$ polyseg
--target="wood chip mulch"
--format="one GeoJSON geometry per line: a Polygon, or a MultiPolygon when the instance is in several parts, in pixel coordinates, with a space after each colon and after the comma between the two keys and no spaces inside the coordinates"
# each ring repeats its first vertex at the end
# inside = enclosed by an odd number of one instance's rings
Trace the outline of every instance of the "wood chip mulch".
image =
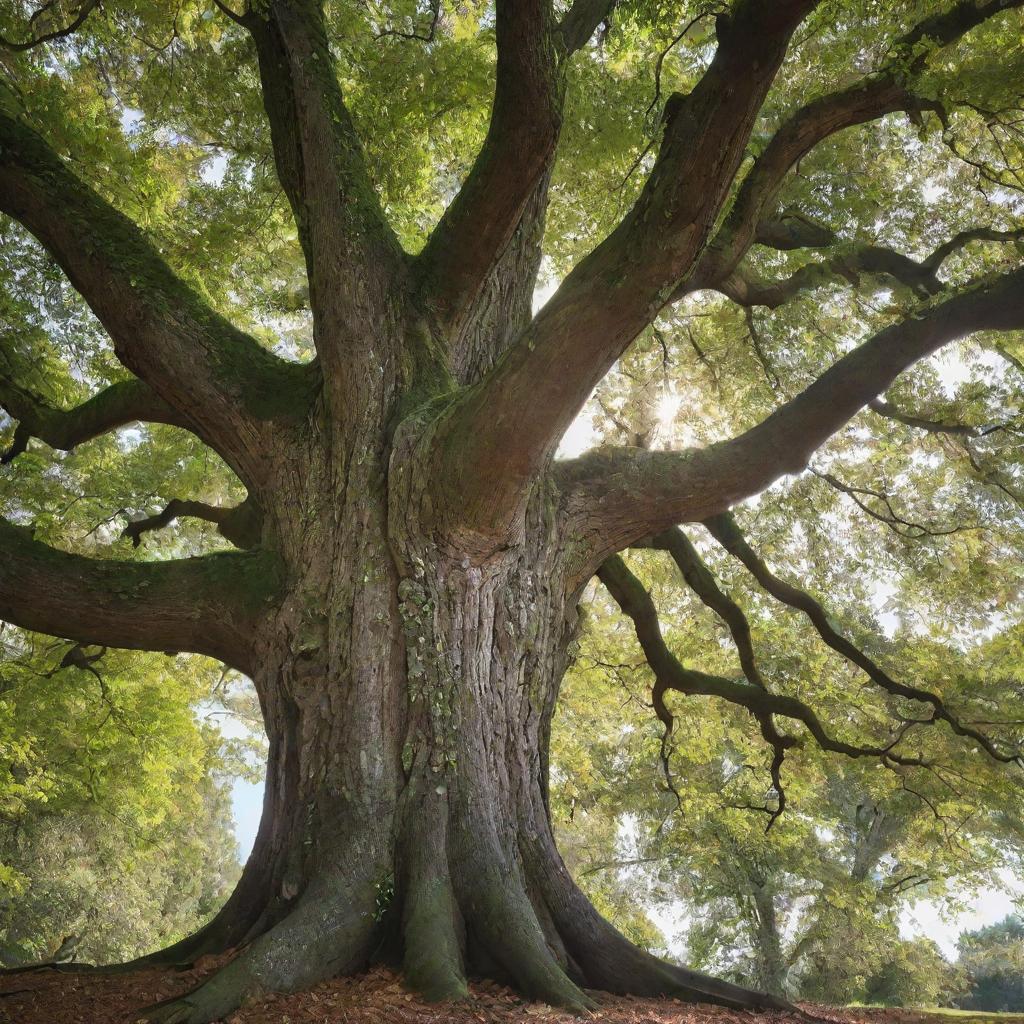
{"type": "MultiPolygon", "coordinates": [[[[248,1005],[227,1018],[227,1024],[565,1024],[577,1024],[581,1019],[541,1003],[528,1003],[511,990],[490,982],[473,983],[469,1000],[453,1004],[423,1004],[404,989],[397,974],[380,967],[357,977],[329,980],[307,991],[290,995],[272,995],[248,1005]]],[[[223,961],[211,957],[200,961],[189,971],[153,969],[118,975],[42,971],[0,977],[0,1024],[134,1024],[142,1007],[189,991],[223,961]]],[[[748,1014],[702,1004],[594,994],[601,1004],[588,1018],[610,1024],[797,1024],[805,1019],[785,1013],[748,1014]]],[[[874,1014],[807,1006],[807,1011],[826,1024],[865,1024],[874,1014]]],[[[876,1017],[870,1024],[883,1024],[876,1017]]]]}

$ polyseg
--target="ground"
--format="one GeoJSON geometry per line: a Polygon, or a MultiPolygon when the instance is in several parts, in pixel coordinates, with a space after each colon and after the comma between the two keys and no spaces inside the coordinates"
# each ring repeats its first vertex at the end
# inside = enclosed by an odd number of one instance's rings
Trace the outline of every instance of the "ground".
{"type": "MultiPolygon", "coordinates": [[[[463,1003],[430,1005],[419,1002],[404,989],[397,974],[385,969],[376,969],[364,975],[325,982],[312,989],[289,996],[270,996],[243,1008],[228,1018],[228,1024],[443,1024],[568,1024],[580,1019],[542,1004],[527,1002],[510,990],[490,982],[471,985],[471,998],[463,1003]]],[[[0,978],[0,1024],[134,1024],[141,1005],[178,995],[194,986],[225,958],[204,958],[190,971],[151,970],[116,976],[46,971],[0,978]]],[[[601,996],[600,1005],[589,1018],[609,1024],[773,1024],[797,1020],[791,1013],[752,1014],[675,1001],[601,996]]],[[[944,1024],[942,1015],[916,1011],[869,1009],[840,1009],[806,1006],[811,1015],[832,1024],[944,1024]]],[[[1024,1024],[1024,1016],[977,1014],[977,1023],[1024,1024]]]]}

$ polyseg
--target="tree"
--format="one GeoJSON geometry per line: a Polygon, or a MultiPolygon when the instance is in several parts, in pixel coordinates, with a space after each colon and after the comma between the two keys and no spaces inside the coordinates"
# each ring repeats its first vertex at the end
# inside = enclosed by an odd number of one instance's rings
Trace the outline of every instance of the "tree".
{"type": "Polygon", "coordinates": [[[879,970],[868,979],[864,993],[865,1002],[875,1004],[911,1007],[945,1005],[951,993],[956,990],[960,978],[957,969],[946,960],[934,942],[924,937],[913,940],[902,940],[895,945],[896,956],[881,966],[879,970]]]}
{"type": "Polygon", "coordinates": [[[1020,1011],[1024,1006],[1024,926],[1018,916],[1010,915],[1001,922],[962,936],[959,943],[962,965],[972,985],[969,993],[960,999],[959,1004],[963,1009],[997,1011],[1020,1011]]]}
{"type": "Polygon", "coordinates": [[[77,960],[111,962],[147,953],[157,942],[180,939],[205,922],[224,902],[239,874],[226,779],[248,769],[248,752],[237,741],[225,739],[213,723],[211,699],[224,697],[227,704],[242,694],[224,693],[227,682],[214,663],[198,658],[173,659],[129,651],[91,651],[7,628],[0,635],[0,707],[3,713],[0,749],[9,768],[0,787],[0,957],[6,966],[45,961],[67,934],[77,936],[77,960]]]}
{"type": "Polygon", "coordinates": [[[642,2],[520,0],[456,7],[265,0],[244,7],[188,1],[172,16],[158,4],[47,3],[27,18],[18,2],[3,4],[4,75],[0,93],[0,209],[41,245],[44,258],[11,227],[12,247],[35,254],[7,268],[10,369],[1,402],[17,423],[5,459],[16,469],[38,441],[66,450],[136,421],[186,430],[219,456],[247,493],[234,509],[184,493],[127,530],[134,541],[184,515],[210,521],[238,550],[148,561],[86,541],[63,551],[52,514],[33,535],[31,508],[12,491],[0,531],[0,615],[19,626],[91,645],[206,654],[252,676],[270,740],[265,816],[239,885],[213,923],[166,954],[173,959],[246,943],[245,950],[192,994],[149,1012],[153,1021],[212,1021],[254,992],[298,988],[366,964],[389,924],[399,932],[408,984],[432,999],[463,996],[467,970],[507,977],[531,996],[576,1009],[590,1004],[584,987],[760,1006],[775,1000],[654,959],[607,925],[568,875],[552,838],[546,783],[549,729],[584,587],[596,572],[634,621],[656,678],[652,701],[668,731],[671,692],[726,700],[749,712],[772,751],[773,792],[782,811],[782,759],[801,741],[913,774],[934,769],[917,737],[946,729],[1005,766],[1021,761],[1017,727],[972,725],[985,696],[908,683],[837,630],[818,601],[768,568],[728,510],[791,473],[871,402],[877,415],[913,423],[928,419],[879,397],[913,364],[966,335],[1024,328],[1024,269],[1019,264],[1013,186],[1021,4],[1012,0],[876,5],[796,0],[688,6],[681,34],[677,11],[642,2]],[[612,446],[560,461],[557,445],[594,388],[651,323],[711,289],[748,308],[882,275],[897,296],[839,346],[810,346],[802,390],[774,408],[738,407],[729,433],[679,451],[612,446]],[[732,621],[746,660],[744,627],[711,588],[676,524],[702,522],[781,604],[801,609],[830,648],[859,668],[890,702],[859,737],[745,666],[744,682],[688,668],[665,652],[650,599],[615,552],[655,538],[732,621]],[[812,167],[845,128],[900,125],[895,113],[943,139],[1000,201],[917,259],[933,238],[889,231],[901,248],[844,238],[840,188],[809,199],[793,169],[812,167]],[[74,317],[48,318],[49,296],[33,287],[33,263],[56,264],[96,318],[79,317],[89,359],[73,380],[42,385],[33,374],[53,332],[75,331],[74,317]],[[545,252],[563,280],[536,315],[530,306],[545,252]],[[213,196],[194,182],[209,148],[221,155],[224,189],[213,196]],[[776,280],[762,251],[825,253],[776,280]],[[626,112],[607,156],[586,150],[585,133],[626,112]],[[109,383],[70,409],[47,400],[79,389],[85,378],[109,383]],[[152,123],[139,140],[116,131],[135,111],[152,123]],[[309,317],[296,325],[285,314],[308,303],[309,317]],[[637,100],[641,86],[656,85],[653,104],[637,100]]]}

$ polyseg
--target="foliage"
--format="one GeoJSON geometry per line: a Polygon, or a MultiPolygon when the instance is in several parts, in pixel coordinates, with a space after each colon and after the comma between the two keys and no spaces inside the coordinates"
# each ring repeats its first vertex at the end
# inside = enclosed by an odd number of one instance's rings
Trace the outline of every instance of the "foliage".
{"type": "Polygon", "coordinates": [[[113,814],[107,807],[86,805],[76,812],[28,815],[17,827],[5,827],[0,835],[0,853],[16,874],[17,885],[0,899],[0,957],[7,966],[46,960],[69,934],[80,937],[76,958],[91,963],[118,963],[164,946],[188,934],[211,917],[229,895],[239,873],[228,791],[215,784],[196,787],[194,782],[188,787],[202,796],[198,804],[140,832],[130,818],[113,814]]]}
{"type": "Polygon", "coordinates": [[[868,979],[864,989],[863,1001],[872,1004],[912,1007],[946,1005],[962,979],[962,972],[950,966],[933,941],[923,938],[910,941],[905,940],[891,944],[887,950],[887,959],[868,979]]]}

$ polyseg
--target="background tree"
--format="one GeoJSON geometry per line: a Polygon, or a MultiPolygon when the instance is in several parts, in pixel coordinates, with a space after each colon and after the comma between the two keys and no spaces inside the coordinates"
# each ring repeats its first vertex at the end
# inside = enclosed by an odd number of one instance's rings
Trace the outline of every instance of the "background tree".
{"type": "Polygon", "coordinates": [[[547,777],[550,726],[584,588],[596,572],[633,622],[655,680],[650,696],[671,753],[680,696],[735,704],[770,749],[759,804],[770,821],[784,808],[783,763],[798,745],[876,761],[915,788],[946,775],[953,738],[1007,772],[1020,764],[1020,716],[1000,716],[1007,681],[957,673],[971,634],[963,610],[1008,589],[1002,525],[1016,513],[1012,384],[982,389],[976,403],[936,410],[920,361],[970,335],[1014,361],[1024,316],[1018,199],[1021,13],[1015,0],[885,4],[807,0],[700,5],[531,0],[444,8],[305,0],[251,4],[49,3],[28,13],[17,0],[1,6],[0,207],[6,215],[4,407],[12,417],[0,544],[0,615],[18,625],[86,645],[207,654],[253,677],[269,739],[266,809],[254,852],[223,911],[167,960],[246,943],[244,952],[192,994],[149,1012],[152,1020],[209,1022],[260,991],[297,988],[364,965],[389,927],[398,932],[408,983],[431,998],[463,996],[468,970],[512,979],[526,994],[580,1010],[591,1002],[584,988],[678,995],[746,1007],[778,1001],[654,959],[608,925],[569,876],[553,842],[547,777]],[[782,485],[804,508],[805,530],[848,499],[907,541],[947,532],[864,478],[892,429],[940,434],[950,451],[909,460],[906,477],[920,501],[985,507],[962,547],[923,546],[917,580],[974,565],[971,590],[941,600],[958,612],[905,664],[866,636],[849,635],[730,508],[815,462],[816,473],[782,485]],[[564,433],[621,356],[661,344],[662,324],[694,352],[673,374],[688,430],[677,449],[607,445],[573,459],[555,458],[564,433]],[[74,537],[62,525],[63,450],[96,443],[125,458],[149,428],[108,436],[136,421],[190,434],[166,476],[140,494],[148,522],[74,537]],[[700,523],[755,578],[763,602],[804,613],[837,670],[826,688],[792,662],[762,666],[682,524],[700,523]],[[616,552],[646,543],[664,550],[731,627],[744,677],[717,673],[721,644],[693,669],[667,650],[648,590],[616,552]],[[147,559],[147,534],[186,516],[206,521],[236,549],[147,559]],[[541,266],[558,286],[535,314],[531,306],[541,266]],[[855,467],[818,451],[836,434],[855,467]],[[698,363],[718,378],[718,393],[697,377],[698,363]],[[206,459],[208,475],[178,475],[206,459]],[[690,325],[706,310],[709,336],[690,325]]]}
{"type": "Polygon", "coordinates": [[[7,966],[46,960],[66,935],[77,936],[77,960],[111,962],[133,957],[191,933],[217,911],[239,877],[227,782],[241,773],[252,774],[250,743],[225,739],[217,727],[214,707],[226,684],[215,664],[194,658],[167,659],[133,652],[90,651],[8,628],[2,634],[0,705],[3,709],[0,747],[9,769],[0,788],[0,867],[4,882],[0,899],[0,954],[7,966]]]}
{"type": "Polygon", "coordinates": [[[971,984],[970,992],[959,1001],[964,1009],[1019,1012],[1024,1006],[1024,927],[1019,916],[1010,915],[1001,922],[962,936],[960,942],[961,962],[971,984]]]}

